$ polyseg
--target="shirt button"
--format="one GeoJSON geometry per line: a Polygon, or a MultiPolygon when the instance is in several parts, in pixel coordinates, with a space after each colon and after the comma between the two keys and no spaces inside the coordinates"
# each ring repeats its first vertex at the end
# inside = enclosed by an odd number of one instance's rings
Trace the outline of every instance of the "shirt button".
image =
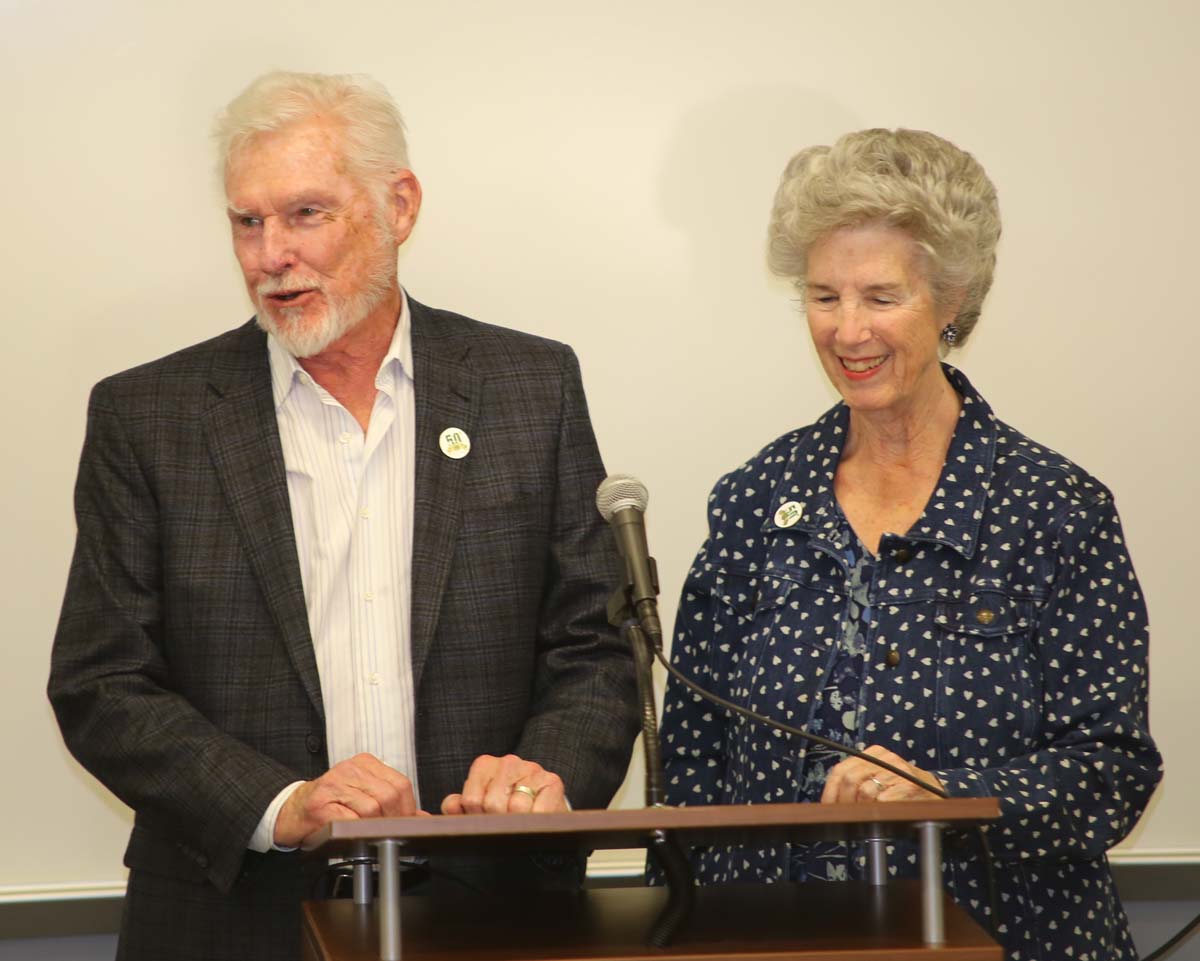
{"type": "Polygon", "coordinates": [[[976,621],[982,625],[989,625],[994,622],[996,616],[995,612],[987,608],[980,608],[976,614],[976,621]]]}
{"type": "Polygon", "coordinates": [[[363,507],[359,513],[361,518],[369,518],[371,512],[369,507],[363,507]]]}
{"type": "Polygon", "coordinates": [[[894,557],[897,562],[903,564],[911,560],[912,554],[908,548],[900,548],[894,552],[894,557]]]}
{"type": "Polygon", "coordinates": [[[363,595],[363,599],[369,602],[375,600],[375,592],[371,591],[366,591],[363,595]]]}
{"type": "Polygon", "coordinates": [[[901,660],[901,656],[898,650],[893,648],[894,649],[889,650],[885,658],[887,666],[892,667],[897,667],[901,660]]]}
{"type": "Polygon", "coordinates": [[[380,674],[376,672],[372,672],[368,677],[369,683],[374,686],[378,686],[381,682],[381,678],[380,674]]]}
{"type": "Polygon", "coordinates": [[[338,436],[339,441],[344,445],[349,444],[351,439],[351,434],[348,432],[344,432],[338,436]]]}

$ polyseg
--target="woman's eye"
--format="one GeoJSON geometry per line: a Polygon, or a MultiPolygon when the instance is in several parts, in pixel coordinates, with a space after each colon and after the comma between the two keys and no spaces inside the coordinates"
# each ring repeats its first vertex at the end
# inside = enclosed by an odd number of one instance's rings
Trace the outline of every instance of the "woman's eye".
{"type": "Polygon", "coordinates": [[[308,217],[316,215],[317,211],[316,208],[308,207],[298,209],[298,215],[304,217],[308,217]]]}

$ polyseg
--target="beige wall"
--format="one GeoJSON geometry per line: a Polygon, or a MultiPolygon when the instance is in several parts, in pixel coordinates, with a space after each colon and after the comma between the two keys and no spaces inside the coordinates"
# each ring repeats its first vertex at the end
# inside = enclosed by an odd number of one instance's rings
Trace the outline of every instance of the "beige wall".
{"type": "Polygon", "coordinates": [[[180,5],[120,0],[0,0],[0,87],[4,95],[0,251],[8,347],[0,397],[4,442],[2,596],[7,647],[0,677],[0,742],[7,772],[0,796],[0,895],[118,880],[128,815],[65,756],[42,694],[48,651],[72,542],[70,495],[88,388],[99,377],[226,329],[248,316],[212,181],[207,128],[214,111],[261,68],[370,72],[387,83],[404,108],[426,199],[421,223],[402,258],[402,279],[420,300],[572,342],[581,358],[597,431],[610,469],[638,473],[651,488],[650,534],[661,572],[667,616],[704,528],[704,500],[711,482],[782,431],[813,418],[832,401],[784,285],[769,278],[762,261],[764,221],[777,175],[793,150],[866,125],[929,127],[977,153],[999,186],[1006,226],[995,290],[975,340],[959,361],[1004,419],[1089,468],[1115,490],[1154,622],[1153,724],[1169,761],[1167,780],[1131,846],[1140,856],[1200,859],[1193,688],[1200,670],[1196,607],[1197,384],[1196,197],[1189,175],[1200,147],[1196,103],[1200,8],[1189,2],[815,3],[804,0],[471,3],[231,2],[180,5]]]}

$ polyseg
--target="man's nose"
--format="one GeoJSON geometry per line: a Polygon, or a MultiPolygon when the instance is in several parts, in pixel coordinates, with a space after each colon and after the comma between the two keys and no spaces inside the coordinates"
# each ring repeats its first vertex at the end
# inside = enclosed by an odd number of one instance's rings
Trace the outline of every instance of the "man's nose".
{"type": "Polygon", "coordinates": [[[296,264],[296,258],[292,234],[286,225],[279,222],[278,218],[271,217],[264,220],[262,230],[262,266],[265,271],[272,274],[282,273],[296,264]]]}

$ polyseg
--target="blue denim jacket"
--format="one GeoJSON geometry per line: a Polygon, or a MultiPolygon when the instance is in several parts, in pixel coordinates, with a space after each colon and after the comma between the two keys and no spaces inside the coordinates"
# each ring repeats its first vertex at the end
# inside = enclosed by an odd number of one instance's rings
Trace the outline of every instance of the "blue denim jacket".
{"type": "MultiPolygon", "coordinates": [[[[1161,758],[1147,730],[1147,616],[1110,491],[1079,468],[999,421],[959,371],[944,368],[964,404],[939,482],[923,514],[906,534],[882,536],[870,592],[873,615],[863,670],[858,741],[884,746],[940,778],[952,796],[997,796],[1002,818],[988,829],[998,873],[1001,939],[1012,959],[1136,958],[1104,854],[1133,827],[1161,776],[1161,758]]],[[[848,572],[835,535],[843,519],[834,497],[834,478],[850,414],[840,403],[813,425],[785,435],[718,482],[709,498],[709,535],[687,577],[677,617],[671,656],[685,674],[717,694],[791,725],[807,725],[817,707],[849,597],[848,572]]],[[[799,798],[797,774],[804,743],[712,708],[672,681],[666,693],[662,734],[668,801],[675,804],[788,802],[799,798]]],[[[693,855],[701,881],[778,880],[786,875],[789,849],[705,849],[693,855]]],[[[984,924],[988,911],[982,867],[968,837],[947,849],[946,872],[951,895],[984,924]]],[[[891,862],[895,874],[913,874],[916,858],[901,844],[891,862]]]]}

